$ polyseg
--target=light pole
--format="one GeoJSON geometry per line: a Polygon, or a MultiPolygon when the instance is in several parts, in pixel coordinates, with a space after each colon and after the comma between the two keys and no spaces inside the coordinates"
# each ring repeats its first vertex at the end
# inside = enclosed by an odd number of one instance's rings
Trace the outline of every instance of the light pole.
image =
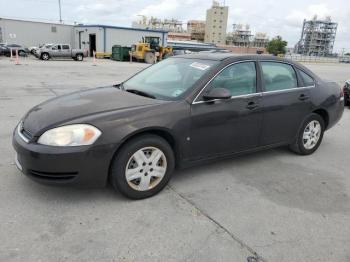
{"type": "Polygon", "coordinates": [[[62,22],[61,9],[61,0],[58,0],[59,6],[59,16],[60,20],[59,20],[61,24],[62,22]]]}

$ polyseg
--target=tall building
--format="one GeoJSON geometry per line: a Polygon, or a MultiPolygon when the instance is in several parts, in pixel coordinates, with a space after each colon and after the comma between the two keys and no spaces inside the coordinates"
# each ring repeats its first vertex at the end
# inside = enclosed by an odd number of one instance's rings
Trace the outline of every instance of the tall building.
{"type": "Polygon", "coordinates": [[[189,20],[187,24],[187,31],[191,36],[191,40],[196,40],[202,42],[204,42],[205,30],[205,21],[199,20],[189,20]]]}
{"type": "Polygon", "coordinates": [[[297,53],[305,55],[323,56],[327,56],[332,55],[334,43],[336,35],[338,23],[332,22],[330,17],[326,17],[326,19],[322,20],[317,19],[316,15],[311,21],[304,20],[301,38],[297,44],[295,50],[297,53]]]}
{"type": "Polygon", "coordinates": [[[220,44],[225,44],[226,40],[226,34],[228,15],[228,6],[221,6],[218,2],[214,1],[213,0],[213,4],[211,8],[207,10],[206,18],[205,33],[205,42],[209,43],[220,44]]]}

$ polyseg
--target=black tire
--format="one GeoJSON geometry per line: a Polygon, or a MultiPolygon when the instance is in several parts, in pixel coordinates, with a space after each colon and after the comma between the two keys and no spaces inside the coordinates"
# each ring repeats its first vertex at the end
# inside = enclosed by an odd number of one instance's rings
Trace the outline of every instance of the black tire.
{"type": "Polygon", "coordinates": [[[82,54],[77,54],[75,58],[76,61],[83,61],[84,57],[82,54]]]}
{"type": "MultiPolygon", "coordinates": [[[[145,135],[139,136],[129,141],[121,148],[112,161],[111,165],[110,174],[110,180],[114,188],[120,192],[125,196],[132,199],[142,199],[147,198],[153,196],[162,190],[166,186],[170,179],[174,169],[175,165],[175,160],[174,153],[171,147],[166,140],[158,136],[149,134],[150,135],[145,135]],[[157,148],[162,151],[166,159],[166,170],[164,175],[160,181],[152,188],[145,191],[140,191],[133,188],[128,183],[125,175],[127,166],[129,161],[136,152],[141,149],[147,147],[157,148]]],[[[147,176],[147,172],[145,175],[147,176]]]]}
{"type": "Polygon", "coordinates": [[[313,153],[317,150],[320,145],[322,141],[325,129],[325,122],[323,118],[318,114],[314,113],[312,113],[305,119],[299,131],[298,132],[297,137],[295,142],[289,146],[290,150],[297,154],[302,155],[309,155],[313,153]],[[316,121],[320,124],[321,128],[321,133],[319,138],[317,142],[311,149],[307,149],[304,144],[304,140],[303,137],[305,129],[311,121],[316,121]]]}
{"type": "Polygon", "coordinates": [[[42,55],[41,53],[41,58],[40,56],[41,60],[45,60],[46,61],[50,59],[50,55],[47,53],[43,53],[42,55]]]}

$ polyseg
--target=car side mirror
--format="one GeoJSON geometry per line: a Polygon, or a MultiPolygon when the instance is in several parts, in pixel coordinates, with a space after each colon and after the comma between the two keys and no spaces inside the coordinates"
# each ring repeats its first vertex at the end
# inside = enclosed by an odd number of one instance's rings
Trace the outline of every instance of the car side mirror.
{"type": "Polygon", "coordinates": [[[207,93],[203,95],[204,100],[209,100],[220,99],[224,100],[229,99],[232,97],[230,91],[228,89],[224,88],[213,88],[207,93]]]}

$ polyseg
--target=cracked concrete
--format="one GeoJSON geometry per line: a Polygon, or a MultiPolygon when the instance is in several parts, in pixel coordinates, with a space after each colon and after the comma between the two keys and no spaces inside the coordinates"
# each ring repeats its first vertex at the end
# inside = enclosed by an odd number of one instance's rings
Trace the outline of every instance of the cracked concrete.
{"type": "MultiPolygon", "coordinates": [[[[23,60],[20,66],[13,65],[5,58],[0,58],[0,236],[0,261],[201,261],[246,261],[250,256],[250,262],[273,261],[327,261],[348,262],[350,258],[350,180],[348,172],[350,114],[347,108],[341,123],[326,133],[322,146],[313,156],[299,157],[282,148],[253,154],[176,172],[168,188],[155,197],[141,201],[129,201],[110,188],[91,189],[58,188],[39,185],[20,175],[13,163],[14,152],[11,146],[11,133],[21,116],[34,105],[54,96],[92,87],[109,85],[123,80],[147,65],[98,60],[97,66],[92,66],[92,62],[23,60]]],[[[350,65],[307,65],[317,72],[341,83],[350,77],[350,65]]]]}

